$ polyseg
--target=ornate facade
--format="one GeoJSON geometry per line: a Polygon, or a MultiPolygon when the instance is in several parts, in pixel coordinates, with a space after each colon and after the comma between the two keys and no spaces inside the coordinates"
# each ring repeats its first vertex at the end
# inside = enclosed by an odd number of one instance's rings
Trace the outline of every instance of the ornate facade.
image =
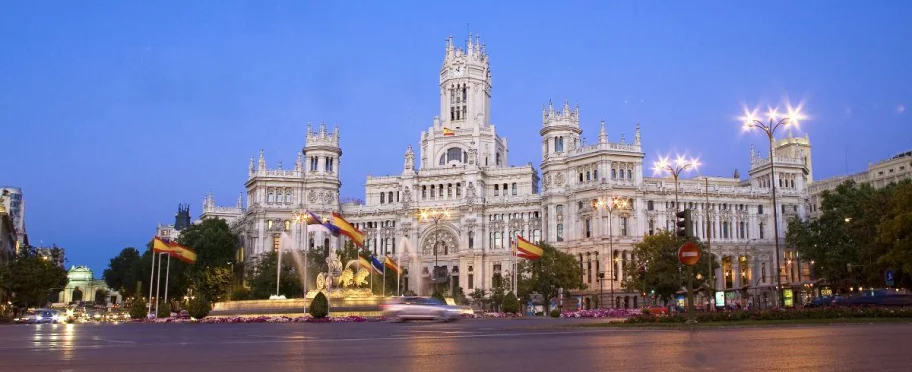
{"type": "MultiPolygon", "coordinates": [[[[240,199],[234,208],[216,207],[211,195],[206,198],[202,218],[224,218],[233,225],[242,242],[241,259],[279,248],[283,239],[291,239],[294,247],[340,246],[342,240],[311,233],[305,240],[300,227],[294,224],[293,213],[308,210],[322,216],[338,211],[367,235],[367,246],[374,252],[400,258],[400,266],[407,270],[407,288],[426,295],[435,265],[443,266],[451,286],[461,286],[467,294],[476,288],[490,289],[496,279],[511,274],[511,237],[521,235],[533,241],[543,240],[578,258],[587,288],[569,295],[586,305],[600,295],[604,304],[633,307],[643,303],[642,293],[623,291],[620,286],[634,244],[661,229],[670,229],[674,219],[674,180],[646,175],[640,125],[633,126],[633,141],[628,141],[624,134],[611,134],[603,121],[596,143],[585,143],[580,125],[580,109],[565,103],[558,109],[550,102],[542,108],[540,173],[532,164],[508,166],[508,140],[498,135],[490,117],[492,75],[486,46],[470,36],[465,48],[457,48],[449,37],[439,75],[440,113],[419,137],[417,151],[410,146],[405,150],[401,174],[367,178],[364,200],[340,200],[339,161],[342,155],[339,127],[330,132],[323,123],[316,130],[308,124],[305,144],[292,169],[268,168],[262,150],[256,162],[250,158],[245,207],[240,199]],[[592,207],[594,199],[616,197],[630,200],[629,209],[610,212],[592,207]],[[443,219],[420,218],[421,210],[446,208],[450,214],[443,219]],[[605,281],[599,284],[598,273],[604,273],[605,281]]],[[[684,207],[693,209],[698,237],[712,236],[712,251],[722,259],[717,288],[736,289],[756,288],[756,299],[773,302],[770,291],[762,292],[774,283],[773,238],[770,185],[777,182],[780,208],[780,236],[785,236],[783,219],[806,214],[807,186],[812,180],[809,139],[790,137],[775,142],[776,179],[771,179],[769,160],[750,149],[750,178],[743,180],[738,176],[685,179],[679,182],[679,198],[684,207]]],[[[783,283],[801,283],[800,267],[781,259],[783,283]]]]}

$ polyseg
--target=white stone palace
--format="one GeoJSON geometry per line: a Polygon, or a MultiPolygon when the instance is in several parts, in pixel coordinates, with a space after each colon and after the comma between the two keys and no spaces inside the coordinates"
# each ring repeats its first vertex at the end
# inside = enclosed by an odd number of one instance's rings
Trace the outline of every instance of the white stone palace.
{"type": "MultiPolygon", "coordinates": [[[[519,234],[533,241],[545,241],[578,258],[587,289],[565,293],[566,305],[594,306],[599,297],[605,306],[634,307],[643,305],[642,293],[621,290],[624,263],[631,259],[632,245],[661,229],[671,229],[674,221],[674,182],[672,178],[653,177],[647,165],[639,125],[630,125],[632,140],[619,133],[610,133],[603,121],[595,143],[583,142],[579,107],[545,105],[542,110],[540,172],[534,165],[508,166],[508,145],[491,121],[492,73],[485,45],[470,35],[464,49],[455,46],[451,37],[446,40],[445,53],[439,75],[440,113],[420,136],[416,148],[405,148],[401,174],[367,178],[364,200],[342,200],[339,194],[342,150],[339,129],[307,126],[305,143],[292,169],[268,168],[263,151],[249,163],[246,196],[231,207],[217,207],[211,194],[204,199],[202,218],[222,218],[230,222],[243,243],[238,262],[279,247],[286,231],[299,247],[341,246],[343,239],[311,234],[305,241],[292,213],[309,210],[323,217],[337,211],[366,234],[369,250],[401,259],[400,266],[407,270],[405,287],[428,295],[435,264],[446,268],[447,285],[462,287],[467,294],[478,288],[488,289],[511,270],[511,239],[519,234]],[[630,200],[629,209],[610,211],[593,207],[593,199],[613,197],[630,200]],[[438,222],[420,218],[420,210],[446,208],[451,214],[438,222]],[[605,282],[599,283],[598,273],[604,273],[605,282]]],[[[809,138],[789,136],[775,142],[776,178],[771,179],[770,161],[751,147],[749,177],[704,177],[680,180],[679,195],[681,206],[692,209],[698,237],[705,240],[710,231],[713,253],[721,258],[721,269],[715,273],[717,287],[725,291],[726,302],[740,301],[772,304],[776,299],[773,287],[775,271],[771,183],[778,183],[781,236],[785,236],[785,219],[807,214],[808,186],[813,179],[809,138]]],[[[801,288],[808,288],[809,267],[782,241],[781,282],[798,296],[801,288]]],[[[767,148],[766,139],[758,133],[756,138],[767,148]]]]}

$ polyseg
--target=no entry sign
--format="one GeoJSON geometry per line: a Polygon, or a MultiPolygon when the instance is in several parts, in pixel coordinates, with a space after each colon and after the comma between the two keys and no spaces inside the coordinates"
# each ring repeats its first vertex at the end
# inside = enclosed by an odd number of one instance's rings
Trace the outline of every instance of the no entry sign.
{"type": "Polygon", "coordinates": [[[678,251],[678,257],[680,262],[685,265],[691,266],[695,265],[699,262],[700,256],[700,250],[697,244],[692,242],[688,242],[681,246],[678,251]]]}

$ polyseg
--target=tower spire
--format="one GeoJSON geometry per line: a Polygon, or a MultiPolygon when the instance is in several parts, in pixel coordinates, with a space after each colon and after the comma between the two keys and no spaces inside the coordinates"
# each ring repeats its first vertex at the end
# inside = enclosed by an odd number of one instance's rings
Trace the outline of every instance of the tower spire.
{"type": "Polygon", "coordinates": [[[266,168],[264,153],[264,151],[262,148],[260,151],[258,163],[258,170],[265,170],[266,168]]]}
{"type": "Polygon", "coordinates": [[[599,140],[600,143],[607,143],[607,138],[605,122],[603,119],[600,123],[600,127],[599,140]]]}
{"type": "Polygon", "coordinates": [[[635,128],[635,145],[641,145],[641,137],[640,124],[638,123],[636,123],[635,128]]]}

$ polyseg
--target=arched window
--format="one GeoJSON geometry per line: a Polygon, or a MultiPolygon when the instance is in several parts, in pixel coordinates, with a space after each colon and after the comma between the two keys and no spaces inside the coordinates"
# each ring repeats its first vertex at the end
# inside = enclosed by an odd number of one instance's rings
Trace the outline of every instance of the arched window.
{"type": "Polygon", "coordinates": [[[293,203],[292,191],[289,189],[290,190],[286,190],[286,194],[285,199],[286,203],[293,203]]]}
{"type": "Polygon", "coordinates": [[[591,181],[591,173],[592,172],[588,171],[586,173],[586,181],[591,181]]]}
{"type": "Polygon", "coordinates": [[[495,164],[498,166],[502,165],[501,164],[501,155],[500,153],[496,153],[495,156],[495,164]]]}
{"type": "Polygon", "coordinates": [[[617,179],[617,171],[616,169],[612,169],[611,171],[611,175],[612,179],[617,179]]]}
{"type": "Polygon", "coordinates": [[[627,170],[627,178],[628,180],[632,179],[632,172],[631,170],[627,170]]]}
{"type": "Polygon", "coordinates": [[[385,193],[381,192],[380,195],[380,204],[384,204],[385,202],[385,193]]]}
{"type": "Polygon", "coordinates": [[[452,147],[447,150],[445,154],[441,156],[441,165],[454,161],[460,162],[464,162],[463,157],[464,151],[457,147],[452,147]]]}
{"type": "Polygon", "coordinates": [[[284,223],[284,229],[285,231],[289,231],[291,228],[291,221],[289,220],[285,220],[284,223]]]}
{"type": "Polygon", "coordinates": [[[273,191],[271,189],[268,193],[267,200],[268,203],[273,203],[275,200],[275,196],[273,191]]]}
{"type": "Polygon", "coordinates": [[[515,196],[516,196],[518,191],[517,188],[517,183],[512,183],[512,195],[515,196]]]}
{"type": "Polygon", "coordinates": [[[284,203],[284,195],[281,190],[279,190],[276,195],[276,199],[277,203],[284,203]]]}
{"type": "Polygon", "coordinates": [[[598,180],[598,170],[594,170],[593,173],[593,180],[599,181],[598,180]]]}
{"type": "Polygon", "coordinates": [[[388,194],[387,199],[389,203],[392,203],[393,201],[393,193],[391,190],[388,194]]]}

